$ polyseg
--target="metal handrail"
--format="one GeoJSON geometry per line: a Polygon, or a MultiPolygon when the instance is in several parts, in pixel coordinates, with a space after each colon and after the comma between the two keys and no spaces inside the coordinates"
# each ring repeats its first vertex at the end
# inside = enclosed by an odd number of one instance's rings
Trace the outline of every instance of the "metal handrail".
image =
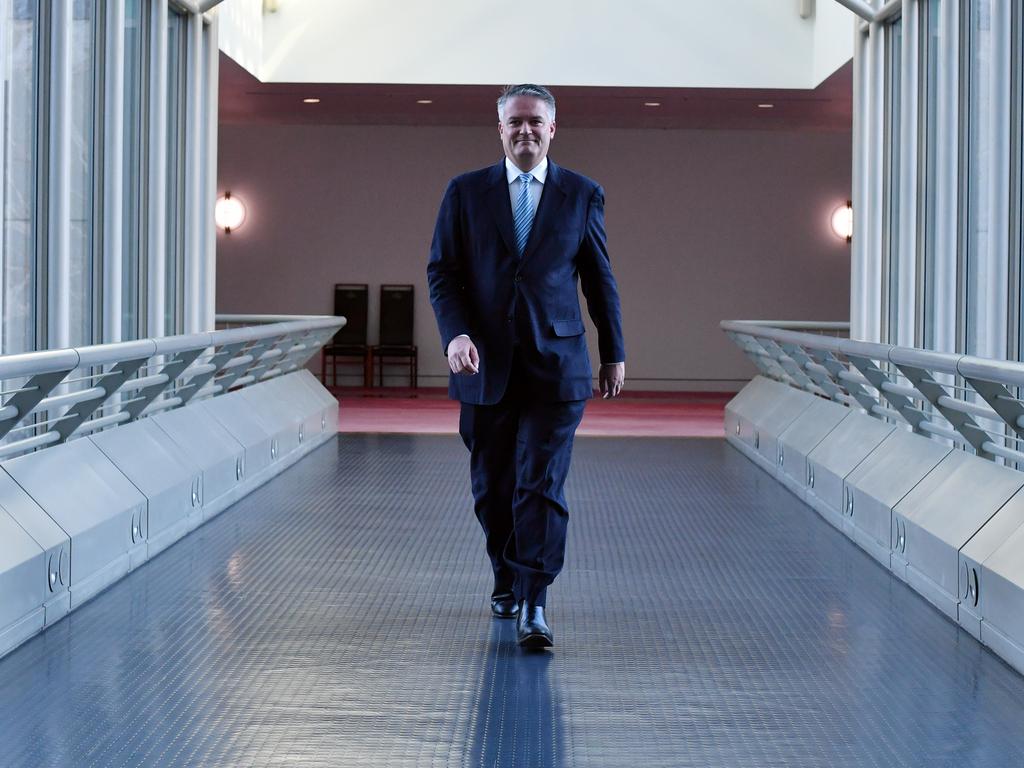
{"type": "Polygon", "coordinates": [[[183,406],[197,398],[211,397],[299,369],[347,322],[343,316],[224,315],[217,318],[219,324],[242,324],[238,326],[202,333],[0,356],[0,389],[6,397],[0,405],[0,458],[7,458],[54,445],[85,434],[127,423],[152,413],[183,406]]]}
{"type": "Polygon", "coordinates": [[[1016,448],[1024,439],[1024,399],[1018,396],[1018,388],[1024,388],[1024,363],[984,359],[972,356],[825,336],[806,329],[848,330],[848,324],[730,320],[719,323],[722,329],[749,357],[761,374],[850,407],[859,407],[876,418],[902,421],[917,433],[939,439],[950,439],[986,459],[1003,459],[1024,465],[1024,453],[1016,448]]]}
{"type": "Polygon", "coordinates": [[[723,321],[723,325],[727,323],[737,323],[745,325],[753,325],[770,328],[798,331],[837,331],[849,333],[851,323],[844,321],[805,321],[783,320],[749,320],[723,321]]]}

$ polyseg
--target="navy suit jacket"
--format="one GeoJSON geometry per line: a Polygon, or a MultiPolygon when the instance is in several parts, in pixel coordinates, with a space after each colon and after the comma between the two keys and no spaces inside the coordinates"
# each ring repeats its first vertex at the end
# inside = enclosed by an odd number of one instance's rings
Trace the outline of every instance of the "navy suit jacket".
{"type": "Polygon", "coordinates": [[[504,159],[495,165],[456,177],[447,185],[436,224],[427,271],[431,300],[437,319],[444,351],[455,336],[468,334],[480,353],[480,369],[477,375],[450,375],[449,394],[454,399],[473,404],[499,403],[508,386],[514,351],[518,350],[520,385],[534,399],[545,402],[580,400],[592,397],[592,375],[577,290],[577,279],[582,287],[590,315],[598,330],[601,363],[625,361],[619,298],[606,247],[603,191],[597,183],[551,162],[524,255],[517,252],[504,159]]]}

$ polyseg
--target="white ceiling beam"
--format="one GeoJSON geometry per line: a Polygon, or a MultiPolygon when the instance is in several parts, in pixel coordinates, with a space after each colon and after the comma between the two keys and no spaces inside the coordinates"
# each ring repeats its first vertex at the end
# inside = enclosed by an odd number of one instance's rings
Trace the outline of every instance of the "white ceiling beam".
{"type": "Polygon", "coordinates": [[[875,8],[866,0],[835,0],[855,14],[859,16],[866,21],[870,22],[874,20],[875,8]]]}
{"type": "Polygon", "coordinates": [[[889,0],[876,9],[869,0],[835,0],[868,23],[881,22],[898,12],[901,8],[902,4],[901,0],[889,0]]]}

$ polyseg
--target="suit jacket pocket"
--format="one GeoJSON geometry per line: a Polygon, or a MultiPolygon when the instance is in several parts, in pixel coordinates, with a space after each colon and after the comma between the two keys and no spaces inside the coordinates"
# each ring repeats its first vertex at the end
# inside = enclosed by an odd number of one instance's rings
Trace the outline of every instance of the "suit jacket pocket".
{"type": "Polygon", "coordinates": [[[552,322],[552,330],[555,336],[560,337],[567,337],[578,336],[584,333],[585,328],[582,320],[575,319],[573,320],[557,320],[552,322]]]}

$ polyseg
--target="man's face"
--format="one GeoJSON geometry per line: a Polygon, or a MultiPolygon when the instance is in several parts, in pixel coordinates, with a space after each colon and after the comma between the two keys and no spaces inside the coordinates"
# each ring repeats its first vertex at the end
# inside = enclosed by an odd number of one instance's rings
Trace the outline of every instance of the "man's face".
{"type": "Polygon", "coordinates": [[[515,96],[506,101],[503,111],[503,118],[499,123],[499,131],[506,156],[522,171],[530,171],[546,157],[550,143],[555,133],[555,123],[550,118],[547,105],[540,99],[532,96],[515,96]]]}

